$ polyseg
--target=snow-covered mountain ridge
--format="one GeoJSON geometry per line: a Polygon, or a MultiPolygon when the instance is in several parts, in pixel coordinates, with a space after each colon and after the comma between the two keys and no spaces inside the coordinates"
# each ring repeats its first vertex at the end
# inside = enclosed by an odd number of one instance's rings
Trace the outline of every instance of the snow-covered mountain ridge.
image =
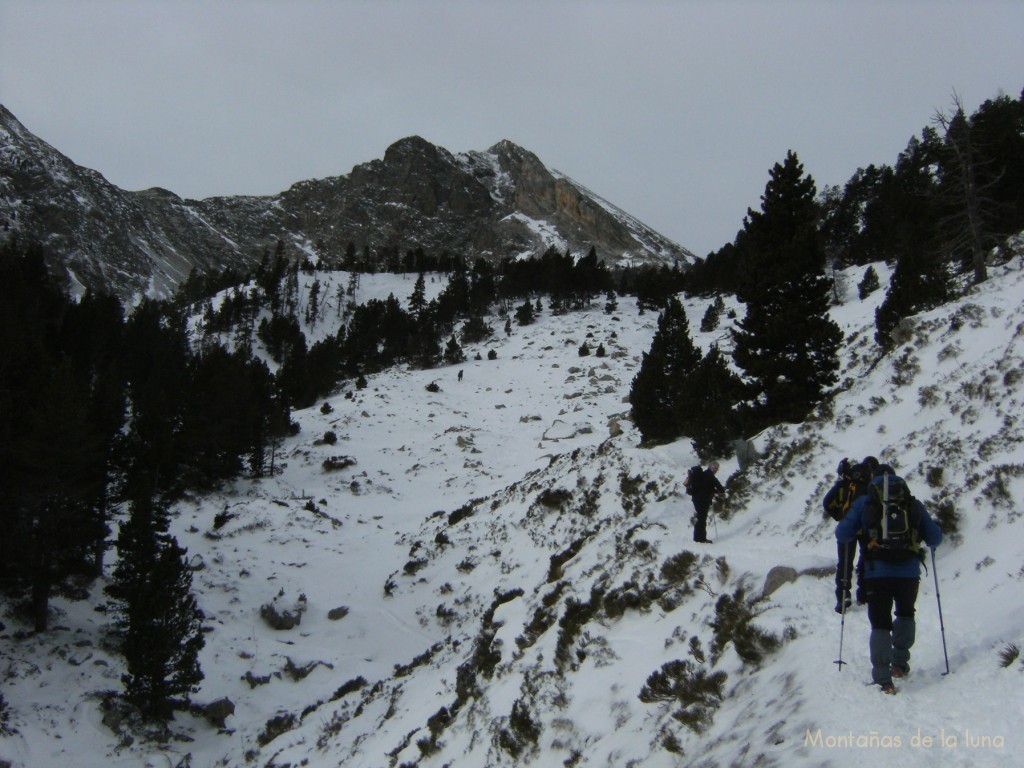
{"type": "MultiPolygon", "coordinates": [[[[623,402],[657,322],[624,297],[613,315],[600,309],[541,319],[466,350],[472,358],[459,368],[389,370],[296,416],[303,431],[286,443],[283,473],[178,504],[173,530],[195,561],[195,591],[208,620],[201,705],[227,696],[236,708],[219,729],[198,715],[179,714],[165,743],[145,742],[103,708],[104,694],[119,689],[119,658],[108,640],[100,584],[85,602],[56,601],[58,629],[37,638],[4,617],[9,725],[16,732],[0,738],[0,757],[17,766],[451,766],[904,765],[1012,765],[1021,750],[1021,660],[1001,668],[1000,651],[1024,640],[1024,550],[1019,509],[1024,489],[1024,449],[1019,412],[1024,389],[1024,272],[1019,257],[957,301],[906,322],[895,351],[879,359],[871,321],[882,294],[848,299],[832,313],[847,335],[841,387],[833,405],[804,424],[775,428],[753,438],[761,457],[745,473],[726,460],[720,476],[729,480],[709,546],[692,544],[681,480],[694,458],[685,441],[643,450],[623,402]],[[842,672],[836,667],[841,623],[833,608],[834,525],[821,519],[820,502],[840,458],[872,453],[897,466],[931,510],[958,527],[936,554],[951,674],[946,676],[932,570],[922,581],[912,675],[894,699],[867,688],[867,619],[862,607],[846,617],[842,672]],[[274,631],[260,617],[261,605],[301,610],[300,625],[274,631]],[[344,454],[357,464],[327,472],[324,460],[344,454]],[[582,342],[606,348],[606,357],[578,355],[582,342]],[[774,591],[760,599],[775,567],[774,591]]],[[[412,292],[412,279],[364,275],[358,299],[412,292]]],[[[706,301],[687,302],[690,325],[700,346],[726,341],[727,329],[697,333],[706,301]]]]}
{"type": "Polygon", "coordinates": [[[43,244],[50,270],[78,294],[87,289],[106,291],[131,302],[143,296],[169,297],[194,269],[201,275],[231,269],[242,275],[256,268],[264,254],[283,243],[292,259],[308,257],[339,267],[351,249],[374,260],[380,270],[419,249],[436,259],[446,255],[493,260],[541,255],[550,247],[582,257],[593,247],[601,260],[613,265],[693,263],[694,255],[563,175],[548,169],[535,155],[509,141],[500,141],[488,150],[455,155],[415,135],[392,143],[380,159],[356,165],[348,174],[298,182],[275,196],[228,196],[188,201],[163,188],[127,192],[108,182],[100,173],[79,166],[28,130],[0,104],[0,240],[14,235],[43,244]]]}

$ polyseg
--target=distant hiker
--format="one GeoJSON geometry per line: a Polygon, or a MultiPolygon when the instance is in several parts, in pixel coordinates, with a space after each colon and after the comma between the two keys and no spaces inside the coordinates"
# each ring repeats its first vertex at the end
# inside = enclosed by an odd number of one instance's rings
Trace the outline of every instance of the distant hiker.
{"type": "Polygon", "coordinates": [[[854,542],[859,530],[865,530],[868,539],[865,570],[868,612],[871,629],[869,645],[873,681],[886,693],[896,693],[893,678],[901,678],[909,673],[910,649],[914,642],[916,628],[914,614],[920,579],[920,566],[924,556],[921,544],[933,549],[942,542],[942,533],[921,502],[912,496],[906,483],[889,465],[878,466],[866,493],[857,498],[835,530],[839,544],[854,542]]]}
{"type": "MultiPolygon", "coordinates": [[[[837,468],[838,477],[823,499],[823,506],[826,515],[838,523],[843,518],[857,498],[867,492],[868,485],[878,461],[870,456],[859,464],[852,464],[848,458],[843,458],[837,468]]],[[[854,569],[857,576],[856,601],[860,606],[867,602],[864,575],[864,553],[867,542],[864,532],[860,530],[854,542],[837,544],[837,567],[835,579],[836,612],[841,613],[852,605],[851,591],[854,569]],[[854,560],[859,543],[859,555],[854,560]]]]}
{"type": "Polygon", "coordinates": [[[463,379],[463,376],[464,372],[461,368],[458,372],[457,378],[460,383],[463,379]]]}
{"type": "Polygon", "coordinates": [[[687,494],[691,495],[695,509],[693,537],[694,542],[703,543],[712,543],[707,537],[707,523],[709,510],[715,493],[722,492],[724,488],[715,476],[719,468],[718,462],[713,461],[708,465],[707,469],[702,471],[699,465],[694,467],[689,470],[685,483],[687,494]]]}

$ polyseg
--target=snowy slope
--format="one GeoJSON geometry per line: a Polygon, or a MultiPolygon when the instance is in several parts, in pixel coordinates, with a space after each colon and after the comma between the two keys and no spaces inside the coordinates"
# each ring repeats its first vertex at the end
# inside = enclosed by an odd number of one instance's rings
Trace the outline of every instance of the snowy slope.
{"type": "MultiPolygon", "coordinates": [[[[755,437],[762,458],[745,474],[723,461],[728,493],[705,547],[690,542],[689,501],[680,491],[684,469],[695,461],[687,442],[641,450],[623,402],[658,320],[625,298],[612,316],[599,307],[503,332],[503,320],[462,366],[427,371],[394,369],[329,399],[330,414],[318,406],[294,415],[303,431],[285,444],[283,473],[179,504],[174,531],[195,561],[195,589],[208,620],[201,705],[227,696],[237,707],[219,730],[198,715],[180,714],[163,742],[146,740],[104,715],[104,693],[119,690],[119,659],[107,635],[101,584],[81,603],[58,600],[54,631],[38,638],[4,615],[4,687],[12,732],[0,738],[0,759],[16,766],[490,766],[863,765],[1011,766],[1021,753],[1023,662],[1000,667],[1000,651],[1024,640],[1024,547],[1019,510],[1024,489],[1024,449],[1019,412],[1024,389],[1024,276],[1019,259],[954,304],[912,319],[896,352],[878,360],[871,321],[881,293],[859,302],[854,291],[834,313],[850,339],[841,392],[830,413],[755,437]],[[951,675],[945,669],[933,574],[922,580],[912,674],[898,697],[883,697],[868,685],[866,612],[855,607],[845,619],[842,672],[837,667],[841,621],[833,611],[834,526],[821,520],[820,501],[840,458],[869,452],[897,466],[928,506],[959,513],[959,533],[938,549],[937,565],[951,675]],[[702,674],[727,673],[702,734],[671,717],[680,703],[639,699],[649,675],[678,659],[702,674]],[[723,597],[757,599],[773,567],[788,566],[800,574],[751,606],[754,626],[782,641],[758,663],[744,661],[735,641],[715,646],[716,603],[723,597]],[[260,606],[303,607],[301,625],[274,631],[260,619],[260,606]],[[662,566],[685,550],[696,554],[684,579],[662,566]],[[356,459],[355,467],[325,472],[322,461],[342,454],[356,459]],[[582,341],[606,345],[607,357],[578,356],[582,341]],[[333,447],[319,440],[328,429],[340,436],[333,447]],[[229,522],[215,529],[213,516],[228,511],[229,522]]],[[[412,279],[364,275],[358,299],[411,294],[412,279]]],[[[697,333],[707,302],[688,304],[691,329],[705,347],[726,332],[697,333]]]]}

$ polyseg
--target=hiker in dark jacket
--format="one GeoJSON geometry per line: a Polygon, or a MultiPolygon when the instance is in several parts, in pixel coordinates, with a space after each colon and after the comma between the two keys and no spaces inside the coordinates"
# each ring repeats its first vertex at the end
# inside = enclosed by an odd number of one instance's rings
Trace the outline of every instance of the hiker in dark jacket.
{"type": "Polygon", "coordinates": [[[718,462],[712,461],[707,468],[696,477],[692,491],[692,498],[695,510],[693,537],[694,542],[703,543],[712,543],[707,537],[707,523],[709,510],[715,493],[722,492],[724,488],[715,476],[719,468],[718,462]]]}
{"type": "MultiPolygon", "coordinates": [[[[875,539],[868,544],[865,571],[868,613],[871,630],[869,645],[873,680],[885,693],[895,693],[893,678],[900,678],[909,673],[910,650],[915,640],[915,604],[919,588],[921,559],[914,554],[893,558],[884,556],[875,539]]],[[[836,537],[839,544],[854,542],[858,531],[868,529],[866,522],[869,504],[873,502],[873,492],[859,497],[836,528],[836,537]]],[[[916,539],[933,549],[942,542],[942,533],[921,502],[913,498],[919,518],[916,530],[916,539]]],[[[871,485],[878,489],[901,480],[889,466],[879,466],[871,485]]]]}
{"type": "MultiPolygon", "coordinates": [[[[858,464],[852,464],[848,458],[843,458],[837,469],[838,478],[822,500],[825,514],[836,522],[841,521],[855,500],[865,493],[879,461],[870,456],[858,464]]],[[[836,613],[842,613],[852,605],[851,592],[854,570],[857,574],[855,595],[858,606],[867,603],[864,575],[864,555],[867,539],[862,530],[853,542],[837,544],[837,566],[835,579],[836,613]]]]}

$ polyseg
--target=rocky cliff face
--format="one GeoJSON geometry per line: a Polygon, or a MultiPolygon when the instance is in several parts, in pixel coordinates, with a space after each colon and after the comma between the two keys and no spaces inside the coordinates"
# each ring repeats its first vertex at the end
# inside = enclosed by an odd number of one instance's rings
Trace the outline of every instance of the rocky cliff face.
{"type": "Polygon", "coordinates": [[[411,249],[491,259],[539,255],[552,246],[581,255],[594,246],[600,259],[612,264],[691,262],[694,255],[565,176],[547,168],[533,153],[505,140],[485,151],[455,155],[418,137],[405,138],[388,147],[383,158],[355,166],[348,175],[299,182],[278,195],[262,197],[237,196],[187,201],[162,188],[131,192],[112,185],[98,173],[79,166],[24,128],[11,113],[0,105],[0,237],[18,236],[42,242],[52,271],[65,275],[72,290],[106,289],[128,298],[143,295],[168,296],[193,268],[203,272],[228,268],[247,271],[281,240],[297,255],[318,257],[329,264],[338,264],[349,245],[376,254],[389,250],[402,254],[411,249]]]}
{"type": "Polygon", "coordinates": [[[107,289],[126,297],[135,294],[167,295],[194,267],[204,271],[228,266],[243,267],[250,261],[223,233],[197,216],[195,206],[160,188],[130,193],[111,184],[100,174],[75,164],[51,146],[26,130],[7,110],[0,105],[0,237],[17,236],[42,243],[51,271],[65,275],[72,290],[107,289]]]}

